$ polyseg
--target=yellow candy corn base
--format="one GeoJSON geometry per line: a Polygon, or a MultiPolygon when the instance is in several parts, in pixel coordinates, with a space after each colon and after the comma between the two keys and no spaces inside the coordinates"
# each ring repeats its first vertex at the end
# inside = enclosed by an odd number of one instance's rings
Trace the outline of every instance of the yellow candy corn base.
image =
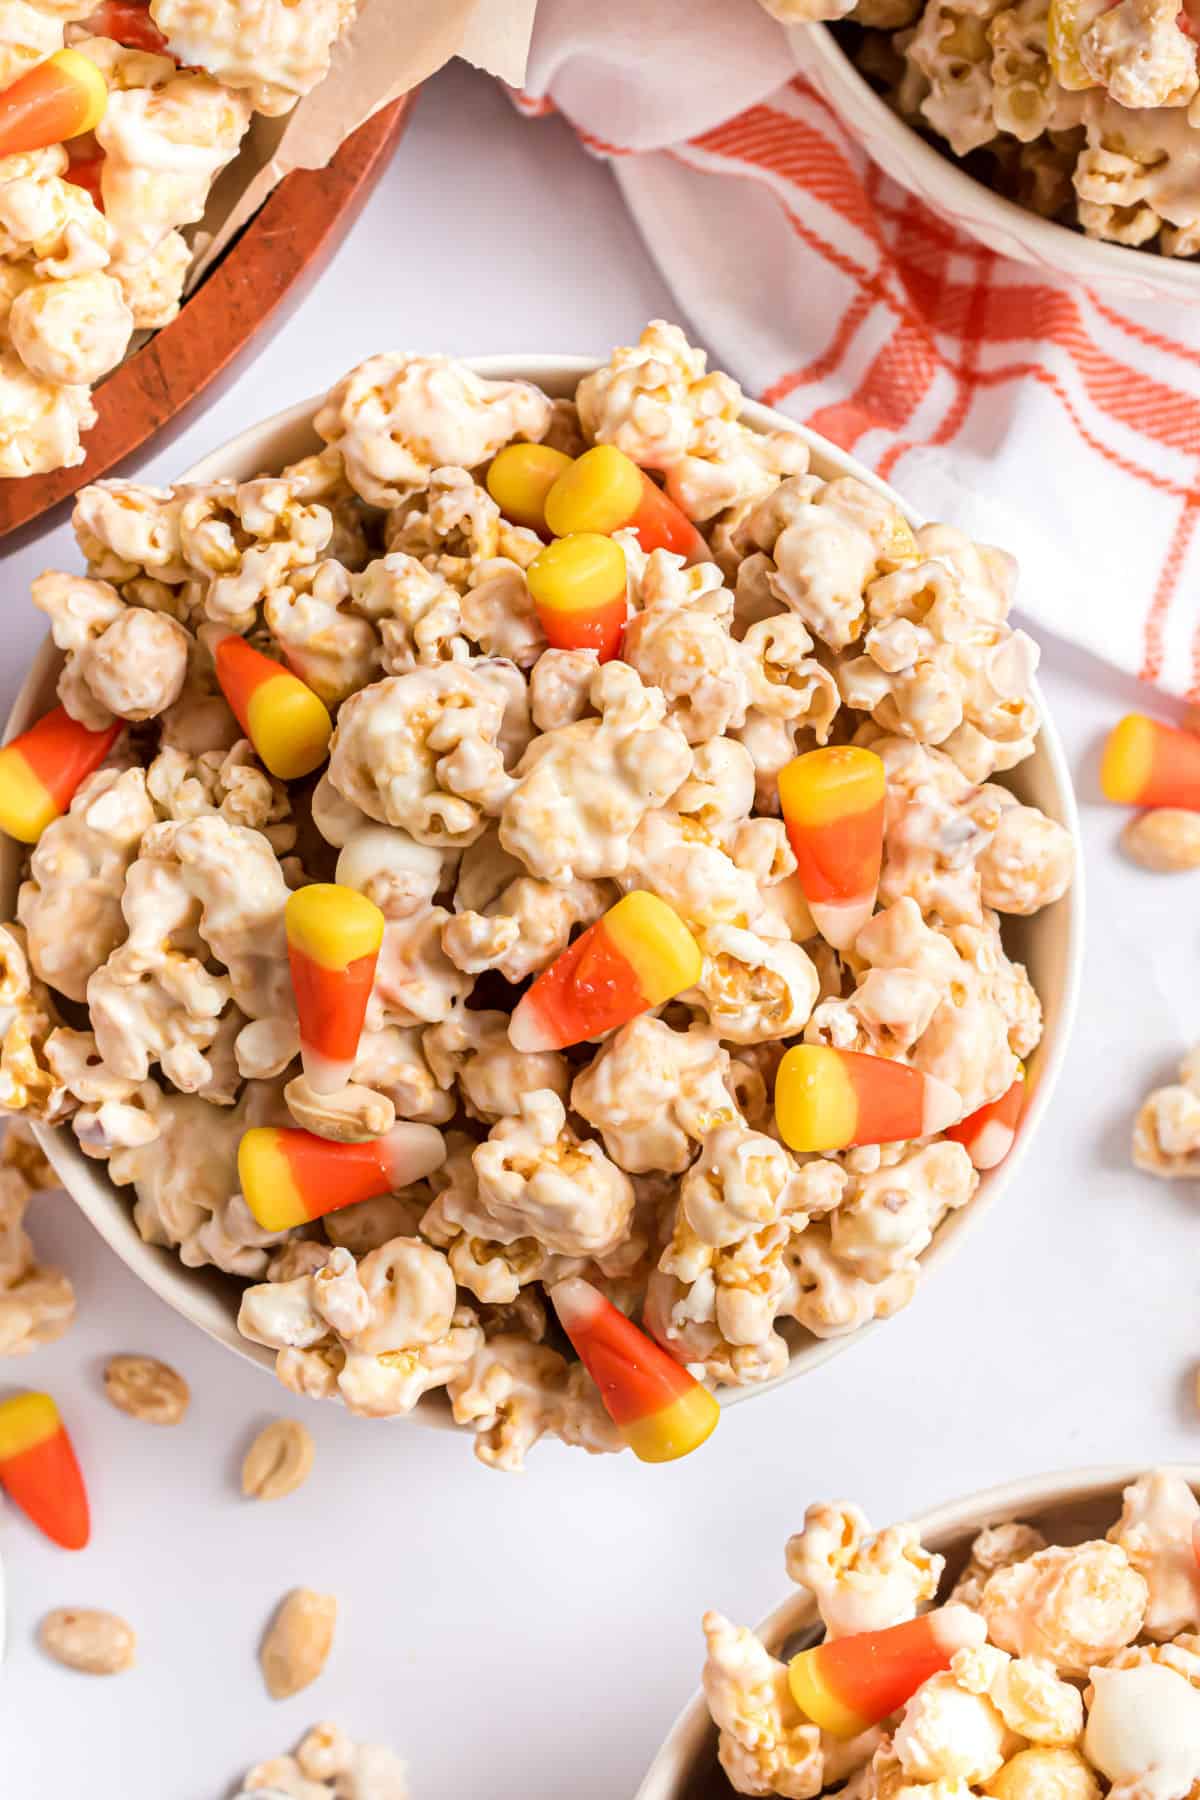
{"type": "Polygon", "coordinates": [[[858,1124],[859,1105],[855,1089],[837,1053],[823,1046],[794,1046],[783,1059],[776,1078],[775,1109],[777,1122],[785,1143],[795,1150],[818,1151],[841,1149],[853,1142],[858,1124]]]}
{"type": "Polygon", "coordinates": [[[277,1133],[272,1128],[254,1128],[243,1134],[238,1151],[238,1170],[243,1196],[258,1224],[266,1231],[284,1231],[307,1222],[310,1215],[296,1184],[291,1166],[279,1142],[277,1133]]]}
{"type": "Polygon", "coordinates": [[[627,1442],[639,1459],[648,1463],[668,1462],[687,1455],[704,1443],[716,1427],[720,1414],[719,1404],[707,1388],[699,1386],[644,1420],[624,1423],[620,1428],[627,1442]]]}
{"type": "Polygon", "coordinates": [[[296,678],[281,670],[279,676],[267,679],[255,691],[247,704],[247,720],[253,745],[271,773],[281,780],[294,780],[312,772],[324,759],[333,725],[328,711],[317,695],[296,678]]]}
{"type": "Polygon", "coordinates": [[[50,1439],[58,1432],[61,1423],[57,1407],[49,1395],[37,1391],[19,1395],[0,1405],[0,1463],[19,1455],[50,1439]]]}
{"type": "Polygon", "coordinates": [[[695,939],[676,913],[666,902],[645,891],[634,891],[615,904],[604,917],[604,931],[631,966],[647,1004],[654,1007],[695,984],[700,978],[703,958],[695,939]]]}
{"type": "Polygon", "coordinates": [[[384,916],[374,903],[352,888],[330,883],[316,883],[294,891],[290,896],[284,909],[288,944],[326,969],[340,970],[363,957],[378,953],[383,938],[384,916]]]}
{"type": "Polygon", "coordinates": [[[47,826],[60,816],[60,807],[16,747],[8,747],[0,751],[0,829],[25,844],[36,844],[47,826]]]}
{"type": "Polygon", "coordinates": [[[841,1741],[849,1741],[866,1730],[871,1722],[855,1712],[837,1697],[820,1678],[819,1648],[802,1652],[792,1659],[788,1668],[789,1689],[796,1704],[804,1715],[831,1736],[841,1741]]]}

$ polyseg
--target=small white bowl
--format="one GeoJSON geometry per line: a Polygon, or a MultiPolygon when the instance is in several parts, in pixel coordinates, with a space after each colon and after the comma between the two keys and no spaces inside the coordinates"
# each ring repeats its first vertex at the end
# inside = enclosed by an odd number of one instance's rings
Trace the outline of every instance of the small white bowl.
{"type": "Polygon", "coordinates": [[[1041,217],[991,190],[961,167],[947,147],[944,154],[898,116],[860,74],[827,25],[802,25],[789,28],[788,37],[800,68],[871,157],[889,175],[950,224],[966,232],[997,253],[1123,298],[1200,305],[1200,264],[1091,238],[1062,224],[1041,217]]]}
{"type": "MultiPolygon", "coordinates": [[[[1077,1543],[1103,1536],[1120,1514],[1122,1489],[1144,1472],[1144,1465],[1088,1468],[1018,1480],[949,1503],[913,1520],[924,1546],[948,1558],[941,1592],[947,1593],[966,1562],[973,1537],[986,1526],[1015,1519],[1035,1525],[1051,1543],[1077,1543]]],[[[726,1800],[734,1793],[717,1761],[717,1734],[701,1691],[681,1711],[633,1800],[726,1800]]],[[[756,1628],[770,1653],[777,1655],[786,1643],[790,1655],[804,1646],[804,1633],[817,1637],[818,1617],[815,1603],[805,1590],[798,1590],[756,1628]]],[[[1200,1490],[1200,1464],[1174,1468],[1196,1490],[1200,1490]]]]}
{"type": "MultiPolygon", "coordinates": [[[[1029,1066],[1030,1093],[1016,1145],[1000,1168],[983,1176],[972,1204],[945,1220],[923,1260],[927,1279],[997,1200],[1020,1166],[1043,1118],[1064,1059],[1076,1005],[1083,954],[1082,866],[1067,897],[1029,920],[1013,919],[1005,928],[1006,944],[1027,966],[1044,1008],[1044,1036],[1029,1066]]],[[[235,1323],[244,1282],[211,1269],[186,1269],[173,1251],[143,1243],[134,1225],[129,1194],[112,1186],[101,1163],[84,1156],[69,1127],[39,1128],[37,1135],[66,1189],[123,1262],[171,1307],[242,1357],[271,1370],[275,1354],[240,1337],[235,1323]]],[[[252,427],[190,469],[181,479],[204,481],[227,475],[241,480],[280,468],[321,447],[310,422],[319,402],[311,398],[252,427]]],[[[1065,825],[1079,845],[1079,822],[1063,748],[1035,689],[1043,723],[1036,753],[1005,779],[1022,800],[1034,804],[1065,825]]],[[[597,365],[590,359],[564,356],[498,355],[470,360],[470,366],[486,377],[532,379],[553,397],[572,395],[581,377],[597,365]]],[[[748,403],[743,416],[756,430],[797,430],[810,444],[813,470],[823,478],[852,475],[903,506],[899,496],[855,460],[824,439],[765,407],[748,403]]],[[[53,704],[62,657],[47,637],[22,687],[6,726],[5,739],[17,735],[53,704]]],[[[878,1323],[846,1336],[820,1341],[798,1331],[789,1367],[775,1382],[722,1391],[722,1401],[732,1403],[786,1382],[830,1359],[878,1323]]],[[[12,840],[0,836],[0,917],[13,917],[24,850],[12,840]]],[[[440,1395],[420,1402],[416,1415],[433,1425],[450,1423],[440,1395]]],[[[911,509],[903,507],[911,522],[920,523],[911,509]]]]}

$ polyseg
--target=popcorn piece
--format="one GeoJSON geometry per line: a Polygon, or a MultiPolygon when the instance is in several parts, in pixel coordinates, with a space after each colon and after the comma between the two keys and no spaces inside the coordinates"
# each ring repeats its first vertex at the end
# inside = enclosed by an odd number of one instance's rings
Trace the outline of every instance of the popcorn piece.
{"type": "Polygon", "coordinates": [[[23,843],[35,844],[48,826],[65,812],[83,780],[100,766],[121,731],[120,722],[95,731],[76,723],[60,705],[0,750],[0,828],[23,843]]]}
{"type": "Polygon", "coordinates": [[[736,1792],[759,1796],[780,1795],[806,1800],[822,1791],[825,1765],[821,1731],[802,1712],[791,1695],[786,1667],[770,1656],[751,1631],[736,1627],[721,1615],[710,1611],[704,1615],[703,1626],[708,1646],[702,1686],[710,1712],[720,1731],[718,1754],[721,1766],[736,1792]]]}
{"type": "MultiPolygon", "coordinates": [[[[157,330],[172,322],[179,312],[186,278],[192,259],[191,249],[181,232],[172,229],[149,255],[136,264],[118,263],[112,269],[131,317],[133,330],[157,330]]],[[[72,166],[78,179],[78,165],[72,166]]]]}
{"type": "Polygon", "coordinates": [[[1139,714],[1127,715],[1110,734],[1105,747],[1100,776],[1104,796],[1115,803],[1145,807],[1177,807],[1194,810],[1200,809],[1200,735],[1167,726],[1139,714]]]}
{"type": "Polygon", "coordinates": [[[316,563],[288,570],[286,584],[272,590],[265,599],[264,616],[289,668],[326,704],[334,707],[377,675],[382,658],[380,636],[371,620],[359,616],[352,608],[354,576],[342,562],[327,556],[316,563]]]}
{"type": "Polygon", "coordinates": [[[313,424],[321,438],[341,452],[348,477],[358,493],[373,505],[393,508],[425,487],[434,470],[447,465],[470,470],[489,460],[511,438],[539,441],[550,425],[551,403],[536,387],[524,382],[488,381],[452,359],[390,353],[367,359],[330,391],[313,424]]]}
{"type": "Polygon", "coordinates": [[[1149,1596],[1142,1631],[1156,1640],[1169,1640],[1200,1627],[1200,1570],[1191,1548],[1194,1528],[1200,1517],[1200,1509],[1186,1481],[1169,1471],[1157,1471],[1144,1475],[1125,1490],[1122,1515],[1107,1535],[1126,1554],[1131,1565],[1146,1581],[1149,1596]]]}
{"type": "Polygon", "coordinates": [[[626,563],[621,547],[610,538],[589,530],[579,530],[551,542],[530,564],[526,576],[541,628],[551,648],[562,650],[594,650],[600,663],[611,661],[619,652],[626,619],[626,563]]]}
{"type": "MultiPolygon", "coordinates": [[[[947,1668],[956,1651],[983,1643],[986,1635],[982,1621],[965,1607],[949,1605],[880,1631],[832,1639],[792,1657],[787,1669],[790,1692],[803,1713],[840,1741],[852,1740],[911,1700],[923,1683],[947,1668]]],[[[926,1710],[922,1705],[909,1738],[910,1752],[918,1768],[930,1758],[918,1748],[926,1724],[937,1739],[945,1728],[919,1717],[926,1710]]],[[[904,1761],[900,1746],[903,1721],[895,1745],[904,1761]]],[[[999,1752],[989,1774],[1001,1763],[999,1752]]]]}
{"type": "Polygon", "coordinates": [[[721,1412],[715,1398],[682,1367],[641,1332],[587,1282],[574,1278],[557,1283],[549,1292],[559,1320],[600,1391],[606,1410],[639,1460],[654,1463],[675,1460],[694,1451],[712,1434],[721,1412]]]}
{"type": "Polygon", "coordinates": [[[789,1577],[814,1595],[829,1638],[838,1638],[869,1631],[878,1631],[913,1618],[920,1606],[936,1595],[945,1559],[923,1549],[914,1528],[904,1524],[871,1535],[865,1514],[851,1504],[813,1504],[806,1511],[803,1529],[787,1541],[786,1564],[789,1577]]]}
{"type": "Polygon", "coordinates": [[[66,279],[31,283],[14,300],[9,315],[9,334],[14,349],[32,374],[56,385],[91,385],[116,366],[124,354],[135,324],[119,281],[106,272],[90,271],[66,279]]]}
{"type": "Polygon", "coordinates": [[[232,0],[154,0],[152,17],[179,63],[202,68],[225,86],[245,92],[256,111],[275,117],[286,113],[326,76],[334,43],[355,16],[357,0],[306,0],[303,6],[288,5],[288,0],[263,0],[249,11],[232,0]]]}
{"type": "Polygon", "coordinates": [[[32,1140],[20,1136],[20,1125],[14,1120],[5,1135],[0,1172],[0,1355],[24,1355],[41,1345],[57,1341],[69,1327],[75,1314],[75,1295],[69,1279],[57,1269],[38,1263],[23,1227],[24,1213],[35,1188],[56,1185],[56,1179],[32,1140]]]}
{"type": "Polygon", "coordinates": [[[284,909],[291,977],[296,998],[302,1059],[308,1084],[315,1093],[334,1094],[346,1084],[355,1061],[386,921],[379,908],[352,888],[320,882],[291,894],[284,909]]]}
{"type": "Polygon", "coordinates": [[[1193,1178],[1200,1173],[1200,1051],[1192,1050],[1180,1064],[1180,1082],[1151,1091],[1139,1112],[1133,1130],[1133,1160],[1139,1168],[1164,1178],[1193,1178]]]}
{"type": "Polygon", "coordinates": [[[1200,1776],[1200,1692],[1163,1664],[1149,1664],[1138,1668],[1092,1669],[1093,1695],[1083,1742],[1084,1752],[1097,1771],[1112,1783],[1111,1791],[1119,1795],[1152,1792],[1166,1800],[1184,1800],[1200,1776]]]}
{"type": "Polygon", "coordinates": [[[53,1399],[46,1393],[25,1392],[0,1403],[0,1484],[10,1499],[48,1539],[68,1550],[84,1549],[90,1538],[89,1508],[83,1478],[71,1441],[53,1399]]]}
{"type": "Polygon", "coordinates": [[[391,1750],[379,1745],[353,1743],[335,1725],[324,1723],[311,1728],[293,1755],[274,1758],[254,1766],[244,1778],[236,1800],[272,1800],[272,1796],[283,1796],[285,1800],[409,1800],[404,1767],[391,1750]]]}
{"type": "Polygon", "coordinates": [[[882,857],[885,775],[882,760],[870,750],[849,746],[811,751],[789,763],[779,776],[781,803],[800,882],[815,925],[828,942],[839,950],[849,948],[873,911],[882,857]]]}
{"type": "Polygon", "coordinates": [[[970,1557],[949,1598],[978,1610],[983,1589],[989,1576],[997,1569],[1010,1567],[1045,1547],[1045,1538],[1031,1526],[1010,1522],[985,1529],[977,1535],[972,1545],[970,1557]]]}
{"type": "Polygon", "coordinates": [[[622,1168],[633,1174],[656,1170],[680,1174],[695,1154],[692,1147],[718,1125],[730,1123],[739,1115],[726,1081],[730,1056],[713,1035],[698,1026],[678,1033],[656,1018],[642,1017],[621,1028],[576,1078],[571,1089],[571,1107],[599,1131],[609,1155],[622,1168]]]}
{"type": "Polygon", "coordinates": [[[708,557],[704,539],[673,500],[621,451],[608,444],[598,444],[581,455],[561,474],[545,498],[545,516],[548,529],[558,538],[574,534],[611,534],[628,529],[646,554],[662,548],[693,562],[708,557]]]}
{"type": "Polygon", "coordinates": [[[93,731],[109,728],[114,716],[136,722],[158,716],[180,697],[187,672],[191,638],[181,625],[165,614],[126,605],[109,583],[49,571],[33,582],[33,603],[50,618],[54,641],[68,655],[57,689],[67,713],[93,731]]]}
{"type": "Polygon", "coordinates": [[[645,562],[638,584],[640,607],[626,629],[623,659],[636,669],[647,686],[657,687],[667,696],[669,716],[681,727],[690,744],[701,744],[745,723],[752,681],[746,665],[747,652],[729,636],[734,596],[721,585],[720,571],[709,561],[685,569],[680,558],[666,550],[656,550],[645,562]]]}
{"type": "Polygon", "coordinates": [[[421,1042],[430,1069],[442,1087],[449,1090],[457,1080],[466,1107],[473,1116],[489,1121],[519,1115],[523,1095],[548,1089],[565,1101],[569,1080],[566,1060],[554,1051],[524,1052],[514,1049],[509,1038],[509,1015],[495,1011],[467,1009],[457,1004],[446,1020],[425,1030],[421,1042]]]}
{"type": "Polygon", "coordinates": [[[948,1670],[927,1679],[908,1701],[893,1739],[893,1750],[906,1776],[915,1782],[959,1782],[980,1785],[1001,1769],[1010,1735],[1000,1714],[987,1696],[965,1690],[948,1670]]]}
{"type": "Polygon", "coordinates": [[[507,773],[499,741],[504,718],[504,700],[499,689],[479,665],[452,664],[417,669],[363,689],[343,705],[330,747],[329,778],[336,791],[370,817],[407,830],[418,843],[439,847],[462,847],[481,835],[487,815],[499,812],[514,785],[507,773]]]}
{"type": "Polygon", "coordinates": [[[1000,791],[984,788],[979,793],[995,793],[1001,807],[995,832],[978,856],[982,904],[1013,915],[1028,916],[1060,898],[1070,884],[1075,850],[1067,829],[1033,808],[1014,804],[1000,791]]]}
{"type": "Polygon", "coordinates": [[[1016,1655],[1043,1658],[1065,1675],[1082,1675],[1133,1641],[1142,1628],[1148,1600],[1147,1584],[1119,1547],[1102,1541],[1070,1548],[1050,1547],[991,1575],[983,1589],[980,1604],[992,1642],[1016,1655]]]}
{"type": "Polygon", "coordinates": [[[1078,1751],[1068,1748],[1034,1748],[1019,1751],[988,1783],[985,1791],[996,1800],[1099,1800],[1100,1789],[1094,1775],[1078,1751]]]}
{"type": "Polygon", "coordinates": [[[646,811],[663,804],[687,777],[693,756],[679,728],[665,721],[666,705],[661,693],[643,686],[635,672],[618,662],[596,670],[589,697],[601,716],[561,727],[537,740],[517,765],[517,780],[501,811],[500,843],[536,876],[561,884],[575,877],[594,878],[619,874],[629,865],[631,836],[646,811]]]}
{"type": "Polygon", "coordinates": [[[818,976],[811,959],[798,944],[721,924],[708,927],[701,934],[703,961],[698,983],[681,998],[702,1008],[713,1030],[722,1038],[742,1045],[799,1034],[809,1018],[818,992],[818,976]]]}
{"type": "Polygon", "coordinates": [[[565,1443],[581,1446],[591,1454],[618,1451],[624,1442],[602,1408],[599,1394],[580,1364],[570,1365],[555,1350],[503,1331],[480,1344],[469,1364],[451,1380],[448,1390],[456,1423],[472,1427],[476,1433],[475,1454],[485,1465],[510,1472],[522,1471],[526,1452],[544,1435],[558,1436],[565,1443]]]}
{"type": "Polygon", "coordinates": [[[393,1127],[385,1136],[365,1142],[332,1143],[305,1131],[256,1128],[245,1133],[238,1148],[238,1168],[243,1194],[256,1221],[269,1232],[284,1231],[340,1208],[407,1186],[440,1165],[446,1153],[441,1134],[429,1126],[404,1122],[393,1127]]]}
{"type": "Polygon", "coordinates": [[[73,49],[60,49],[0,91],[0,157],[12,156],[60,144],[64,140],[93,130],[99,123],[107,106],[108,90],[95,66],[73,49]]]}
{"type": "MultiPolygon", "coordinates": [[[[97,416],[86,388],[79,385],[59,386],[29,372],[12,347],[0,344],[0,477],[18,477],[78,466],[85,454],[80,443],[80,433],[95,424],[97,416]]],[[[3,238],[3,217],[0,213],[0,242],[3,238]]]]}
{"type": "Polygon", "coordinates": [[[531,1052],[561,1049],[617,1028],[642,1012],[655,1009],[700,978],[701,952],[677,914],[664,902],[648,892],[630,892],[583,933],[544,971],[518,1003],[508,1031],[515,1049],[531,1052]]]}
{"type": "Polygon", "coordinates": [[[857,1144],[876,1144],[928,1137],[942,1130],[962,1113],[958,1093],[941,1082],[887,1059],[805,1044],[793,1046],[780,1065],[776,1088],[776,1116],[782,1135],[791,1148],[803,1151],[841,1149],[857,1144]]]}
{"type": "Polygon", "coordinates": [[[510,444],[495,456],[488,469],[486,483],[489,493],[507,519],[542,535],[548,535],[545,513],[546,497],[556,481],[570,465],[572,458],[561,450],[552,448],[547,443],[531,444],[510,444]]]}
{"type": "Polygon", "coordinates": [[[221,688],[241,727],[272,774],[283,780],[294,780],[313,772],[327,757],[333,726],[326,707],[310,688],[272,659],[265,657],[235,633],[227,633],[214,647],[214,663],[221,688]]]}

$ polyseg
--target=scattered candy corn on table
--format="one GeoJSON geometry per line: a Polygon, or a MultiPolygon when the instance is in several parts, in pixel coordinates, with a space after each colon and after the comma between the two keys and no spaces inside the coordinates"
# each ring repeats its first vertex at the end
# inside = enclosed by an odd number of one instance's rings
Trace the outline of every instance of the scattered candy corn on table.
{"type": "MultiPolygon", "coordinates": [[[[55,1550],[6,1502],[0,1510],[0,1547],[9,1586],[10,1646],[0,1677],[5,1768],[17,1792],[107,1800],[218,1800],[241,1770],[327,1716],[358,1737],[391,1741],[410,1764],[414,1800],[526,1800],[568,1783],[577,1800],[629,1800],[698,1675],[704,1606],[754,1619],[781,1591],[780,1548],[813,1498],[852,1494],[878,1522],[917,1516],[943,1499],[1033,1470],[1107,1461],[1128,1446],[1185,1461],[1196,1441],[1181,1378],[1198,1352],[1193,1309],[1162,1289],[1162,1269],[1194,1267],[1196,1218],[1185,1192],[1136,1186],[1127,1158],[1128,1122],[1149,1083],[1169,1076],[1200,1015],[1191,907],[1112,853],[1124,816],[1099,802],[1098,747],[1111,724],[1147,700],[1091,663],[1045,646],[1042,684],[1079,786],[1093,919],[1078,1029],[1050,1120],[1005,1201],[908,1313],[834,1365],[756,1405],[733,1409],[697,1455],[659,1468],[547,1446],[524,1481],[505,1482],[475,1465],[451,1435],[371,1424],[279,1392],[162,1303],[61,1200],[37,1199],[29,1223],[41,1256],[68,1269],[79,1292],[79,1319],[61,1343],[0,1367],[0,1392],[33,1386],[56,1396],[89,1485],[93,1539],[82,1553],[55,1550]],[[299,1583],[338,1593],[341,1611],[335,1648],[319,1684],[286,1704],[267,1701],[254,1659],[259,1633],[281,1593],[299,1583]],[[138,1628],[137,1666],[107,1683],[69,1675],[40,1657],[31,1630],[46,1607],[112,1606],[138,1628]],[[163,1356],[193,1388],[188,1420],[168,1434],[118,1413],[103,1400],[99,1370],[116,1349],[163,1356]],[[271,1506],[244,1502],[236,1475],[246,1445],[272,1414],[306,1419],[317,1443],[313,1472],[302,1490],[271,1506]],[[447,1683],[487,1696],[487,1732],[446,1719],[447,1683]],[[1133,1329],[1131,1294],[1155,1313],[1153,1334],[1133,1329]],[[1083,1390],[1103,1389],[1103,1411],[1073,1404],[1083,1390]],[[1013,1329],[1015,1294],[1038,1339],[1013,1329]],[[970,1367],[970,1405],[955,1376],[970,1367]]],[[[489,85],[461,71],[438,81],[414,120],[413,158],[399,160],[321,290],[256,361],[251,378],[140,473],[164,481],[257,418],[327,381],[385,342],[497,351],[516,341],[606,347],[672,305],[600,168],[551,120],[531,131],[489,85]],[[410,279],[413,239],[431,261],[461,276],[433,290],[410,279]],[[479,120],[495,153],[482,158],[461,133],[465,114],[479,120]],[[436,166],[459,195],[452,215],[422,172],[436,166]],[[493,276],[500,257],[508,275],[498,304],[493,276]],[[537,208],[513,205],[536,180],[537,208]]],[[[43,624],[22,602],[32,578],[72,553],[66,531],[11,556],[6,566],[4,706],[42,638],[43,624]]]]}

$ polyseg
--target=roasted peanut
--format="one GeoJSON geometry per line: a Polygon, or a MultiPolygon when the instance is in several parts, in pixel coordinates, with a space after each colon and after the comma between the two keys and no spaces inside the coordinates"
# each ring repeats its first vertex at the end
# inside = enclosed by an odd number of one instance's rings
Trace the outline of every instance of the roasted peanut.
{"type": "Polygon", "coordinates": [[[168,1426],[180,1423],[191,1399],[188,1384],[177,1372],[158,1359],[136,1355],[119,1355],[110,1358],[105,1368],[104,1383],[106,1395],[116,1407],[129,1415],[159,1425],[168,1426]]]}
{"type": "Polygon", "coordinates": [[[1126,853],[1144,867],[1155,872],[1182,872],[1200,867],[1200,813],[1174,808],[1160,808],[1145,813],[1130,822],[1122,833],[1121,844],[1126,853]]]}
{"type": "Polygon", "coordinates": [[[102,1675],[119,1673],[129,1668],[134,1662],[136,1639],[133,1629],[116,1614],[100,1609],[57,1608],[46,1614],[39,1627],[39,1642],[46,1654],[65,1666],[84,1673],[102,1675]]]}
{"type": "Polygon", "coordinates": [[[276,1419],[260,1431],[247,1451],[242,1467],[242,1492],[247,1497],[262,1500],[276,1500],[293,1492],[307,1479],[313,1464],[315,1448],[311,1434],[301,1422],[290,1419],[276,1419]]]}
{"type": "Polygon", "coordinates": [[[311,1684],[321,1674],[332,1646],[337,1608],[336,1597],[301,1588],[294,1590],[285,1597],[276,1612],[261,1647],[260,1661],[268,1693],[275,1699],[287,1698],[311,1684]]]}

